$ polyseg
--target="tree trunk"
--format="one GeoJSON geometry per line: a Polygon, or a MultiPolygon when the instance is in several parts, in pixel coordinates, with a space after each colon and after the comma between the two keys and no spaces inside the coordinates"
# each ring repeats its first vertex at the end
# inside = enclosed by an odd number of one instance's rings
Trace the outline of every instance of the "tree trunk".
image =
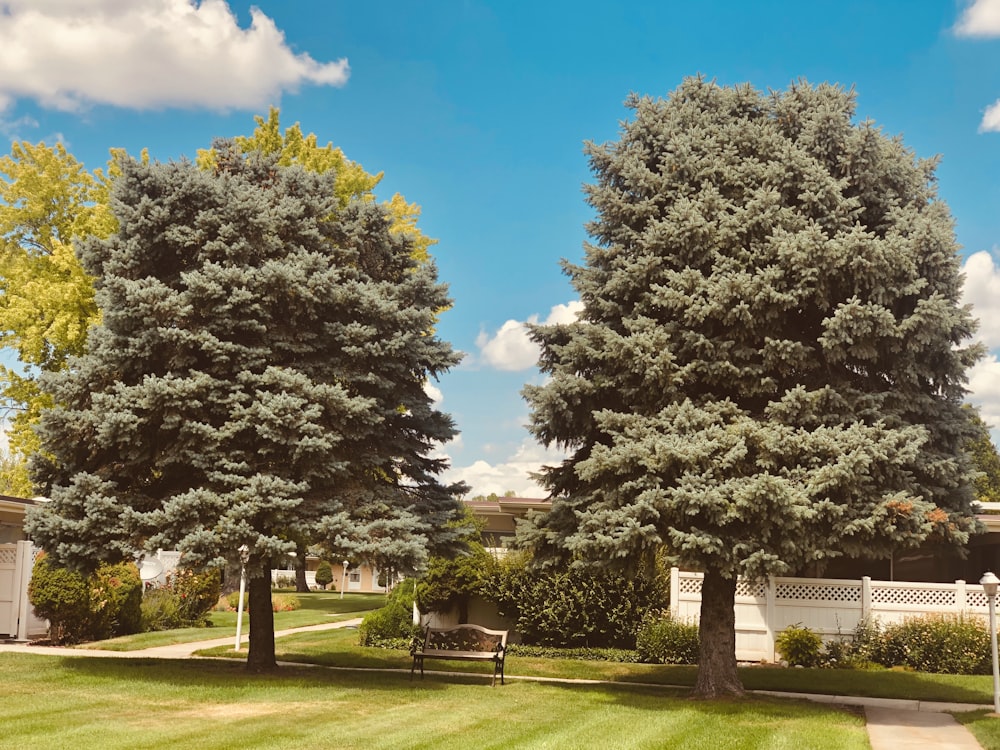
{"type": "Polygon", "coordinates": [[[736,578],[725,578],[714,568],[705,571],[701,594],[699,668],[693,697],[704,699],[739,696],[745,693],[737,673],[737,664],[735,654],[735,600],[736,578]]]}
{"type": "Polygon", "coordinates": [[[247,670],[256,673],[272,671],[276,669],[273,610],[271,600],[271,585],[270,576],[266,573],[250,578],[248,583],[249,595],[248,611],[250,620],[249,635],[249,648],[247,662],[247,670]]]}
{"type": "Polygon", "coordinates": [[[297,593],[309,593],[310,590],[306,580],[306,576],[307,560],[306,561],[307,552],[304,547],[300,547],[297,551],[297,555],[295,559],[295,584],[297,593]]]}

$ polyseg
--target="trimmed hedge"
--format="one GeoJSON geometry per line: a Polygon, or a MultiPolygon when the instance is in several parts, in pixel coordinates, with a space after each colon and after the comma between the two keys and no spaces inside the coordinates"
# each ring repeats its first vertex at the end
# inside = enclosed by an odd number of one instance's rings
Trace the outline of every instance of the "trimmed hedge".
{"type": "Polygon", "coordinates": [[[642,623],[636,636],[636,648],[640,661],[648,663],[693,665],[698,662],[700,642],[698,625],[678,621],[672,618],[668,612],[663,612],[656,616],[649,616],[642,623]]]}
{"type": "Polygon", "coordinates": [[[359,645],[370,647],[409,648],[411,639],[421,632],[419,626],[413,625],[413,606],[416,584],[414,579],[406,579],[395,586],[387,599],[386,605],[367,614],[359,627],[359,645]]]}
{"type": "Polygon", "coordinates": [[[662,577],[641,575],[632,576],[603,570],[581,569],[542,573],[531,571],[524,556],[512,554],[492,564],[482,583],[482,595],[496,604],[499,614],[512,620],[524,644],[570,648],[580,647],[634,649],[639,625],[647,615],[661,610],[666,605],[667,589],[662,577]]]}
{"type": "Polygon", "coordinates": [[[141,609],[142,586],[137,567],[133,563],[103,564],[90,576],[53,564],[49,556],[42,554],[36,560],[28,590],[29,600],[39,616],[49,619],[51,640],[56,643],[74,643],[105,638],[137,632],[141,629],[141,609]]]}

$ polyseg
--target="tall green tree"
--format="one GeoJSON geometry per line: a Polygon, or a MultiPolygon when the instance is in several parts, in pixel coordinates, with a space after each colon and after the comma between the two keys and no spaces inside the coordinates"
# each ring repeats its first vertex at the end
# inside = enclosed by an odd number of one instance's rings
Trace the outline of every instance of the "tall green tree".
{"type": "Polygon", "coordinates": [[[743,692],[736,672],[734,602],[737,576],[782,575],[844,555],[882,557],[932,538],[958,546],[975,528],[969,459],[962,450],[974,427],[961,406],[967,369],[981,352],[967,343],[976,323],[959,303],[961,280],[952,220],[934,188],[934,161],[923,161],[869,121],[854,123],[855,96],[835,86],[800,83],[766,95],[747,85],[724,87],[692,77],[664,100],[631,96],[626,104],[635,112],[614,143],[586,146],[596,181],[586,191],[595,215],[583,265],[564,265],[585,306],[577,323],[532,328],[548,383],[525,388],[533,432],[540,442],[567,447],[570,457],[542,474],[554,504],[524,539],[540,558],[632,564],[664,546],[675,563],[703,571],[698,696],[711,697],[743,692]]]}
{"type": "Polygon", "coordinates": [[[102,323],[93,329],[85,353],[66,370],[45,376],[43,386],[55,405],[43,414],[39,428],[43,449],[32,462],[33,477],[52,499],[30,515],[26,528],[61,563],[86,569],[103,560],[129,559],[138,549],[179,548],[190,566],[233,564],[242,544],[249,548],[250,669],[265,670],[275,666],[269,568],[307,539],[318,539],[329,524],[405,518],[412,535],[433,551],[452,542],[448,522],[462,511],[457,498],[465,486],[445,486],[437,479],[446,463],[429,455],[434,444],[455,434],[452,419],[434,408],[423,386],[460,359],[448,344],[429,332],[436,312],[449,303],[433,263],[416,263],[407,237],[393,233],[388,211],[368,200],[336,201],[332,173],[316,174],[256,152],[245,155],[232,143],[217,143],[213,168],[204,171],[189,163],[144,164],[124,159],[111,196],[119,230],[107,240],[91,240],[80,247],[82,267],[95,278],[102,323]]]}

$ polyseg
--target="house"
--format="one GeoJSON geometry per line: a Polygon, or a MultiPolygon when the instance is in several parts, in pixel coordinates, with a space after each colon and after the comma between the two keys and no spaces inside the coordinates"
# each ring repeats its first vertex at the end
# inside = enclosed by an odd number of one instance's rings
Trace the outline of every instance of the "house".
{"type": "Polygon", "coordinates": [[[4,495],[0,495],[0,544],[12,544],[26,539],[24,532],[24,520],[27,508],[35,504],[33,500],[4,495]]]}

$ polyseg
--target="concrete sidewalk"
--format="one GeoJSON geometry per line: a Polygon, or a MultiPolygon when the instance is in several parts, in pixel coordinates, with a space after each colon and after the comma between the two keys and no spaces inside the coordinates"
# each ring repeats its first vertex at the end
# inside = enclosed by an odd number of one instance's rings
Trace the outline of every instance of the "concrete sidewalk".
{"type": "MultiPolygon", "coordinates": [[[[948,713],[992,709],[992,704],[937,703],[925,701],[870,698],[824,694],[808,694],[760,690],[749,693],[838,705],[858,706],[864,709],[872,750],[982,750],[971,733],[948,713]]],[[[65,648],[19,644],[0,644],[0,652],[26,653],[82,657],[190,659],[196,651],[219,646],[234,645],[234,637],[188,643],[176,644],[133,651],[119,652],[82,648],[65,648]]],[[[298,633],[358,626],[361,618],[278,631],[275,638],[298,633]]],[[[566,679],[507,675],[507,680],[586,684],[595,684],[605,681],[584,679],[566,679]]],[[[662,685],[646,684],[650,687],[670,687],[662,685]]],[[[380,669],[372,671],[409,671],[380,669]]],[[[246,642],[249,636],[244,636],[240,642],[246,642]]],[[[340,670],[355,668],[333,667],[340,670]]]]}
{"type": "MultiPolygon", "coordinates": [[[[235,646],[235,636],[208,640],[176,644],[129,651],[112,651],[83,647],[71,648],[47,646],[36,646],[14,643],[0,644],[0,652],[29,653],[44,655],[78,656],[117,658],[148,658],[181,659],[193,658],[196,651],[222,646],[235,646]]],[[[319,631],[359,626],[361,622],[361,617],[347,620],[283,630],[274,632],[275,638],[304,632],[319,631]]],[[[249,642],[249,633],[244,633],[241,637],[241,646],[249,642]]]]}

